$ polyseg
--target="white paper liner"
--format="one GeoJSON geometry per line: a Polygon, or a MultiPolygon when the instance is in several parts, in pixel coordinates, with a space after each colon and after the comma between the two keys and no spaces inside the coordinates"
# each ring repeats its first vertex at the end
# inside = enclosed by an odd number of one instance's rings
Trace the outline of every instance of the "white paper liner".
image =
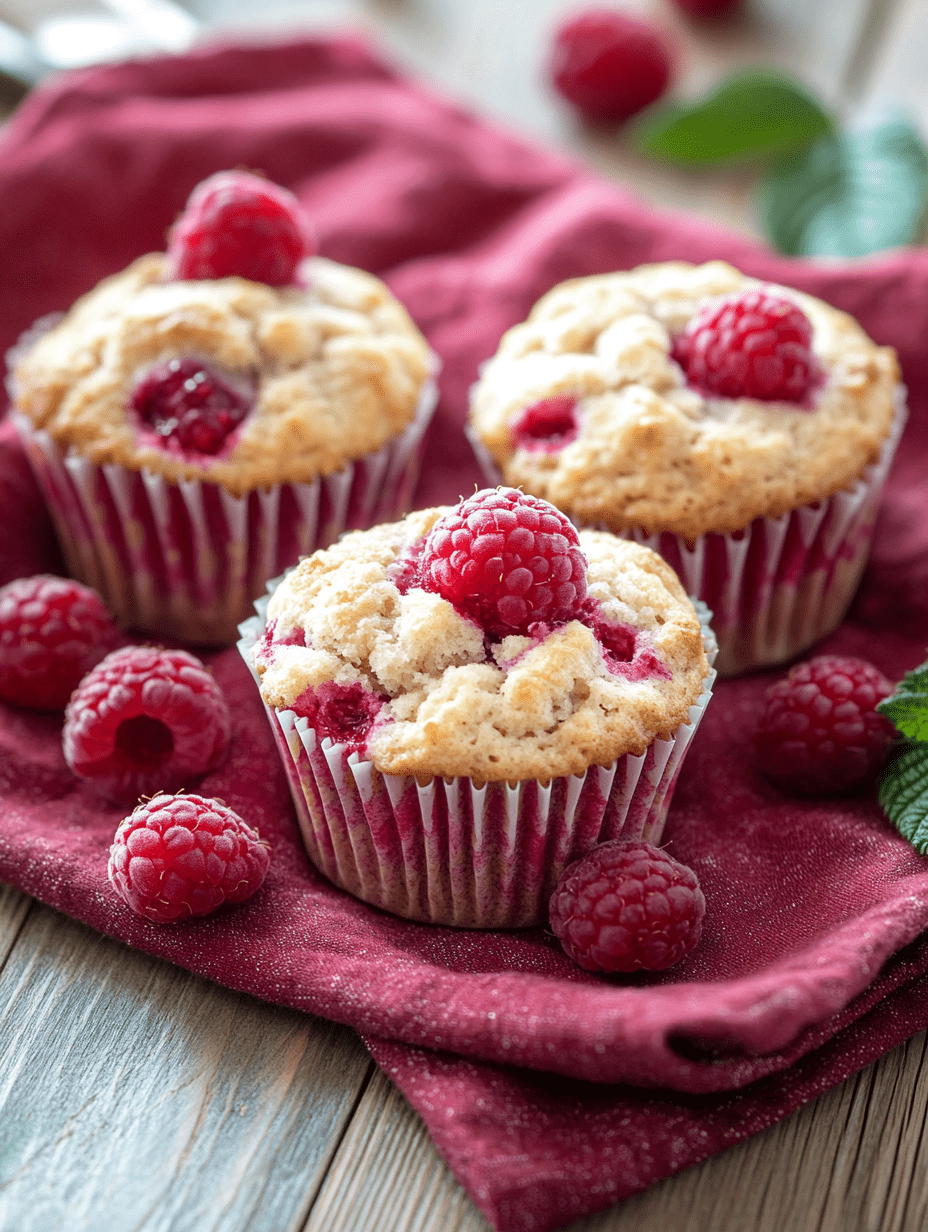
{"type": "MultiPolygon", "coordinates": [[[[614,533],[656,550],[675,569],[688,593],[703,600],[713,611],[713,628],[719,643],[718,674],[728,676],[789,661],[834,630],[842,620],[859,583],[867,558],[882,490],[906,422],[905,390],[897,389],[897,411],[879,457],[849,489],[791,511],[778,518],[756,518],[745,530],[732,534],[706,534],[692,541],[668,532],[652,534],[635,527],[614,533]]],[[[504,482],[490,453],[468,424],[467,435],[485,476],[494,485],[504,482]]],[[[609,530],[604,524],[592,524],[592,529],[609,530]]],[[[586,524],[572,519],[579,528],[586,524]]]]}
{"type": "Polygon", "coordinates": [[[149,470],[136,471],[117,465],[96,465],[71,450],[63,451],[46,431],[36,429],[24,415],[14,412],[14,420],[55,525],[72,576],[99,591],[122,626],[201,644],[230,644],[267,582],[303,556],[333,543],[344,530],[364,528],[406,513],[418,475],[422,441],[437,402],[437,385],[431,378],[423,388],[413,420],[402,433],[376,451],[347,464],[343,470],[308,483],[284,483],[236,498],[220,485],[195,479],[172,482],[149,470]]]}
{"type": "MultiPolygon", "coordinates": [[[[687,719],[668,740],[656,739],[641,756],[624,755],[607,768],[592,766],[585,774],[538,781],[476,785],[469,777],[435,778],[421,787],[414,777],[383,774],[344,745],[319,737],[306,718],[266,708],[287,774],[306,850],[316,867],[335,884],[368,903],[405,918],[460,927],[517,928],[545,923],[551,894],[565,866],[597,844],[621,836],[659,843],[682,761],[711,696],[716,645],[706,605],[696,603],[711,669],[687,719]]],[[[267,600],[256,601],[257,616],[242,624],[239,651],[257,680],[251,651],[264,632],[267,600]]]]}

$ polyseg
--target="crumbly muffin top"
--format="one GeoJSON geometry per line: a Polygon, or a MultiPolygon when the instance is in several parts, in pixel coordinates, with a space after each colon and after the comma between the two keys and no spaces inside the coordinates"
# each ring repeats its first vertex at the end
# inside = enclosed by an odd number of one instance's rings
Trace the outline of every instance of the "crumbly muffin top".
{"type": "Polygon", "coordinates": [[[607,766],[624,753],[641,754],[657,736],[668,737],[687,717],[709,670],[696,613],[672,569],[651,550],[598,531],[582,531],[579,544],[588,561],[588,601],[582,617],[530,636],[511,635],[496,642],[446,600],[415,585],[416,547],[447,508],[412,513],[403,521],[344,536],[338,544],[304,559],[282,582],[269,602],[266,634],[254,651],[263,697],[270,707],[311,714],[313,699],[335,686],[371,701],[372,723],[361,751],[384,773],[416,776],[420,782],[435,776],[470,776],[477,781],[513,781],[584,773],[592,764],[607,766]]]}
{"type": "Polygon", "coordinates": [[[508,331],[473,391],[471,427],[489,451],[507,483],[549,500],[581,523],[602,524],[614,530],[639,527],[650,533],[667,531],[694,538],[706,532],[737,532],[759,516],[777,517],[795,507],[827,497],[853,483],[878,456],[894,417],[898,370],[893,350],[875,345],[849,316],[800,291],[759,283],[720,261],[698,266],[675,262],[564,282],[540,299],[525,322],[508,331]],[[717,297],[760,286],[799,305],[812,324],[812,352],[823,374],[808,406],[707,396],[687,386],[683,372],[671,356],[672,343],[698,311],[717,297]],[[516,440],[512,424],[526,408],[556,394],[576,397],[577,435],[557,450],[527,448],[516,440]]]}
{"type": "Polygon", "coordinates": [[[141,258],[85,295],[57,325],[41,336],[16,362],[11,379],[18,408],[64,447],[72,446],[91,461],[154,471],[171,480],[206,477],[237,494],[282,482],[309,482],[386,443],[411,421],[432,362],[429,349],[404,309],[378,278],[316,256],[304,262],[305,286],[278,288],[236,277],[211,280],[164,281],[162,253],[141,258]],[[222,451],[213,457],[184,458],[145,438],[129,407],[138,380],[160,363],[177,356],[204,361],[232,382],[254,382],[255,404],[222,451]]]}

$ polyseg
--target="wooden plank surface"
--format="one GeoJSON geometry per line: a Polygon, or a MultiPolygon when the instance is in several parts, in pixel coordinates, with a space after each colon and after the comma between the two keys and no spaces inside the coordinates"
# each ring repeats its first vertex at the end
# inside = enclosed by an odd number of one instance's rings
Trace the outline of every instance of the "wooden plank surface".
{"type": "MultiPolygon", "coordinates": [[[[347,1029],[253,1001],[108,941],[11,890],[0,888],[0,1232],[394,1232],[487,1232],[488,1225],[438,1156],[421,1122],[347,1029]]],[[[920,1232],[928,1226],[926,1037],[923,1033],[772,1129],[574,1227],[573,1232],[920,1232]]],[[[263,0],[260,8],[240,0],[188,0],[206,24],[275,27],[360,23],[385,42],[393,55],[439,88],[533,139],[568,150],[662,206],[677,206],[752,232],[751,174],[687,175],[638,159],[620,134],[585,130],[547,90],[539,69],[557,16],[581,6],[578,0],[263,0]]],[[[729,30],[687,23],[666,1],[639,0],[636,6],[668,25],[679,49],[678,94],[693,95],[731,67],[768,62],[791,68],[842,112],[901,95],[928,121],[928,3],[924,0],[762,0],[729,30]]],[[[30,0],[3,0],[0,11],[28,27],[40,11],[30,0]]]]}
{"type": "Polygon", "coordinates": [[[376,1071],[340,1144],[303,1232],[345,1232],[349,1229],[376,1229],[380,1232],[489,1232],[490,1227],[438,1154],[418,1116],[382,1072],[376,1071]]]}
{"type": "Polygon", "coordinates": [[[914,1232],[928,1226],[928,1149],[923,1132],[928,1107],[928,1086],[923,1071],[926,1052],[926,1033],[920,1034],[785,1120],[727,1152],[663,1182],[610,1211],[573,1225],[576,1232],[667,1232],[685,1210],[687,1232],[914,1232]]]}
{"type": "MultiPolygon", "coordinates": [[[[37,904],[25,920],[0,976],[0,1228],[10,1232],[103,1232],[227,1231],[282,1232],[301,1228],[336,1146],[374,1066],[356,1036],[346,1028],[236,994],[105,938],[37,904]]],[[[9,901],[9,891],[0,902],[0,938],[13,932],[29,900],[9,901]]]]}

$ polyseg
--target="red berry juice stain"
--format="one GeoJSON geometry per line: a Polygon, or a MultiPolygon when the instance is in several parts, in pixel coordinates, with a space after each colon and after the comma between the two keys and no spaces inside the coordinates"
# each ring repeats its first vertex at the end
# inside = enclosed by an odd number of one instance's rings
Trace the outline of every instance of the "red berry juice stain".
{"type": "Polygon", "coordinates": [[[263,664],[267,665],[274,662],[276,647],[293,645],[300,646],[306,646],[305,632],[302,627],[296,626],[285,635],[281,637],[276,636],[278,622],[275,618],[266,626],[256,652],[258,660],[263,664]]]}
{"type": "Polygon", "coordinates": [[[602,647],[604,660],[610,672],[633,682],[638,682],[651,678],[672,680],[672,674],[651,647],[649,635],[631,626],[607,620],[598,602],[588,600],[581,618],[594,634],[602,647]]]}
{"type": "Polygon", "coordinates": [[[397,557],[388,569],[388,578],[394,584],[401,595],[405,595],[412,589],[421,587],[421,561],[426,542],[426,537],[422,537],[407,546],[397,557]]]}
{"type": "Polygon", "coordinates": [[[512,429],[517,445],[531,451],[552,453],[562,449],[576,438],[579,431],[576,412],[577,400],[572,396],[558,395],[540,401],[525,408],[513,422],[512,429]]]}
{"type": "Polygon", "coordinates": [[[131,396],[130,405],[144,434],[162,448],[181,456],[215,456],[221,452],[254,404],[254,390],[245,384],[234,385],[203,361],[192,358],[175,358],[153,367],[140,379],[131,396]]]}
{"type": "Polygon", "coordinates": [[[385,700],[368,691],[359,683],[344,685],[333,682],[328,682],[306,689],[296,700],[291,708],[298,716],[307,718],[320,738],[330,738],[337,743],[347,744],[351,750],[363,753],[370,732],[385,700]]]}

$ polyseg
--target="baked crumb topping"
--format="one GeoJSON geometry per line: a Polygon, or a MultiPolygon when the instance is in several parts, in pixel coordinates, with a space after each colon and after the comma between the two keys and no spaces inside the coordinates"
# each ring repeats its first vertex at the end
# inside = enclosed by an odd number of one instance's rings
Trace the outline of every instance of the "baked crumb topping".
{"type": "Polygon", "coordinates": [[[509,483],[548,500],[582,523],[605,525],[616,531],[639,527],[650,533],[666,531],[693,538],[708,532],[733,533],[760,516],[774,517],[850,486],[878,456],[893,420],[899,375],[894,351],[875,345],[849,316],[802,292],[757,282],[720,261],[698,266],[674,262],[564,282],[541,299],[524,322],[509,330],[473,390],[471,424],[509,483]],[[698,311],[717,297],[760,286],[796,303],[811,321],[813,354],[824,376],[806,408],[783,403],[709,397],[686,385],[684,374],[671,355],[672,343],[698,311]],[[552,447],[518,439],[527,408],[558,396],[571,399],[571,431],[552,447]]]}
{"type": "Polygon", "coordinates": [[[87,294],[16,362],[12,379],[17,407],[64,447],[72,446],[96,464],[115,463],[134,469],[149,469],[171,480],[200,477],[222,484],[236,495],[282,482],[307,482],[340,469],[348,461],[379,448],[411,422],[432,362],[429,348],[404,309],[378,278],[316,256],[303,263],[304,287],[273,287],[236,277],[196,281],[163,281],[164,255],[153,254],[140,259],[87,294]],[[237,430],[232,447],[213,458],[185,458],[158,446],[140,428],[130,408],[133,391],[148,371],[177,356],[199,360],[228,380],[254,382],[255,404],[237,430]]]}
{"type": "Polygon", "coordinates": [[[588,561],[588,609],[582,618],[495,641],[443,597],[403,583],[401,563],[447,509],[437,508],[413,514],[401,522],[347,535],[331,548],[308,557],[284,579],[269,602],[267,634],[254,650],[263,699],[273,708],[301,710],[301,697],[313,697],[323,686],[361,687],[380,703],[363,751],[381,772],[418,777],[468,775],[480,781],[518,780],[584,773],[591,765],[608,765],[625,753],[641,754],[657,736],[667,737],[686,719],[709,671],[696,612],[670,567],[649,549],[602,532],[581,531],[580,546],[588,561]]]}

